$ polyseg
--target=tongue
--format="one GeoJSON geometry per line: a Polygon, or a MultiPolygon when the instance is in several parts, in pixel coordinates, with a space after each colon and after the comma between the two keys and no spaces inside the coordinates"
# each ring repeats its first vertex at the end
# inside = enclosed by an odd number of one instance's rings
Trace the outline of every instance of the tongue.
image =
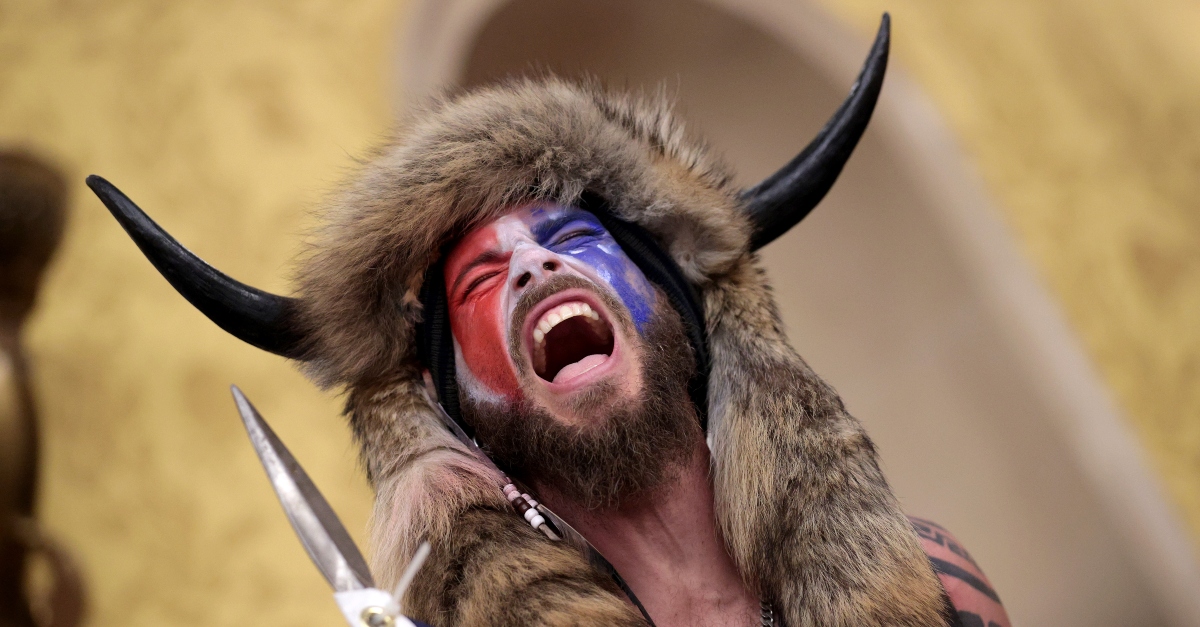
{"type": "Polygon", "coordinates": [[[587,372],[603,363],[610,356],[603,354],[591,354],[576,362],[564,366],[556,375],[553,380],[554,383],[564,383],[573,379],[587,372]]]}

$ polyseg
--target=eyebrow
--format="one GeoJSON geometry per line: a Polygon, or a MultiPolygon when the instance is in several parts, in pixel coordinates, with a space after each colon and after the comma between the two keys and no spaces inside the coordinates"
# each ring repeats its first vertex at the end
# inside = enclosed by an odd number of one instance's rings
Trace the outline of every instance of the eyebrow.
{"type": "Polygon", "coordinates": [[[482,253],[476,257],[463,268],[456,276],[450,290],[451,294],[457,293],[459,287],[461,283],[470,272],[479,266],[504,260],[505,254],[494,250],[489,250],[482,253]]]}
{"type": "Polygon", "coordinates": [[[562,215],[537,224],[530,230],[539,244],[543,243],[552,236],[566,226],[574,222],[585,222],[594,225],[600,224],[591,214],[581,210],[571,210],[562,215]]]}

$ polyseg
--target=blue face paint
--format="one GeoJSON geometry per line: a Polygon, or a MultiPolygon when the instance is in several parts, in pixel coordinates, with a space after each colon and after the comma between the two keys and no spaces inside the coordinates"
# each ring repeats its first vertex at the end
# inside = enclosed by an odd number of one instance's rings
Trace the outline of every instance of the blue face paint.
{"type": "Polygon", "coordinates": [[[556,206],[537,207],[530,211],[526,223],[536,242],[543,247],[559,255],[575,259],[593,269],[597,276],[611,287],[628,309],[639,333],[643,332],[653,313],[655,294],[652,286],[638,267],[628,257],[596,217],[589,212],[576,208],[556,206]]]}

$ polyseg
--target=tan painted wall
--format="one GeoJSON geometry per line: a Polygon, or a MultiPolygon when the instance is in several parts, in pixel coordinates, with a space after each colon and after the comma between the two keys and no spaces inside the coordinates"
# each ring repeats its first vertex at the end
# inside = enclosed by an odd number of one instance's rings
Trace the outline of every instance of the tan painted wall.
{"type": "MultiPolygon", "coordinates": [[[[359,538],[370,502],[334,397],[317,391],[283,361],[238,344],[197,314],[159,278],[80,181],[94,171],[114,180],[189,247],[238,278],[281,293],[310,209],[387,124],[390,57],[405,5],[385,0],[235,3],[115,1],[81,5],[45,1],[0,0],[0,144],[27,143],[58,159],[78,186],[64,252],[54,266],[29,340],[46,421],[44,518],[80,552],[94,589],[93,625],[337,624],[337,613],[278,509],[232,409],[225,386],[239,383],[291,446],[359,538]]],[[[1136,426],[1195,532],[1200,535],[1200,212],[1200,40],[1200,7],[1189,1],[994,0],[969,3],[863,0],[821,0],[867,34],[885,7],[895,16],[895,56],[929,92],[955,130],[1136,426]]]]}
{"type": "Polygon", "coordinates": [[[895,55],[932,97],[971,156],[1026,253],[1050,287],[1142,439],[1195,538],[1200,538],[1200,36],[1200,4],[1186,0],[999,0],[984,2],[924,2],[913,0],[819,0],[864,33],[872,32],[882,10],[894,14],[895,55]]]}
{"type": "Polygon", "coordinates": [[[29,336],[46,423],[43,510],[45,521],[77,550],[86,568],[93,597],[92,625],[336,625],[341,619],[323,583],[288,527],[234,411],[227,385],[237,382],[256,403],[310,471],[356,536],[362,539],[371,500],[335,396],[318,391],[282,359],[261,353],[227,336],[191,308],[153,270],[82,182],[87,173],[101,173],[123,188],[188,246],[238,278],[286,294],[290,260],[299,250],[299,235],[311,222],[306,213],[388,124],[390,48],[402,6],[391,0],[251,3],[110,1],[94,3],[4,0],[0,4],[0,143],[25,142],[58,159],[75,184],[69,230],[29,336]]]}

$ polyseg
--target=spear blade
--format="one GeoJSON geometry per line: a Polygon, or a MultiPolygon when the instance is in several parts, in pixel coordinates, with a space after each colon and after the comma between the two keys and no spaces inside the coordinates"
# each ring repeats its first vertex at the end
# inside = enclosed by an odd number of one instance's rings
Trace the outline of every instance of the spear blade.
{"type": "Polygon", "coordinates": [[[374,582],[364,558],[334,511],[290,452],[237,386],[231,386],[232,394],[252,444],[292,526],[309,556],[333,589],[338,592],[374,587],[374,582]]]}

